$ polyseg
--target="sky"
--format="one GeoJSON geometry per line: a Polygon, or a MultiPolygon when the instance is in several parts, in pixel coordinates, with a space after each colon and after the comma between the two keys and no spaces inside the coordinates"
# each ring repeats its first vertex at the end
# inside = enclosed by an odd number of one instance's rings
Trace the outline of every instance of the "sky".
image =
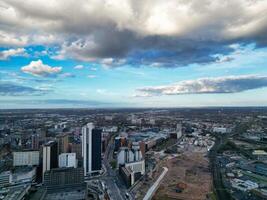
{"type": "Polygon", "coordinates": [[[219,106],[267,106],[267,1],[259,0],[143,0],[0,0],[0,109],[21,108],[98,108],[133,107],[196,107],[219,106]]]}

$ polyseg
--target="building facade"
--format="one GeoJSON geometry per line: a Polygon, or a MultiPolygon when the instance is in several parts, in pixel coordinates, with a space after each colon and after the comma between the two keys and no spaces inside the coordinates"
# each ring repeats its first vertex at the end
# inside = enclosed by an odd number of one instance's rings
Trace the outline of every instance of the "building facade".
{"type": "Polygon", "coordinates": [[[84,184],[83,168],[57,168],[49,171],[45,172],[44,177],[44,182],[43,180],[44,186],[44,187],[51,190],[52,189],[60,189],[60,188],[64,189],[68,188],[72,188],[76,186],[80,186],[84,184]]]}
{"type": "Polygon", "coordinates": [[[13,152],[13,166],[30,166],[39,165],[39,151],[23,151],[19,152],[13,152]]]}
{"type": "Polygon", "coordinates": [[[66,133],[62,134],[61,134],[57,136],[58,144],[58,152],[59,154],[64,153],[68,153],[69,151],[69,135],[66,133]]]}
{"type": "Polygon", "coordinates": [[[47,143],[43,146],[43,176],[45,172],[58,167],[58,147],[57,142],[53,141],[51,141],[47,143]]]}
{"type": "Polygon", "coordinates": [[[101,169],[101,146],[102,130],[100,129],[96,129],[93,124],[94,123],[89,123],[83,127],[82,130],[82,154],[83,158],[84,174],[85,176],[94,172],[100,171],[101,169]]]}
{"type": "Polygon", "coordinates": [[[0,174],[0,188],[7,186],[10,184],[11,184],[12,180],[12,175],[10,171],[5,171],[1,173],[0,174]]]}
{"type": "Polygon", "coordinates": [[[76,168],[77,166],[76,153],[63,153],[59,155],[59,161],[58,163],[60,168],[67,167],[72,167],[76,168]]]}

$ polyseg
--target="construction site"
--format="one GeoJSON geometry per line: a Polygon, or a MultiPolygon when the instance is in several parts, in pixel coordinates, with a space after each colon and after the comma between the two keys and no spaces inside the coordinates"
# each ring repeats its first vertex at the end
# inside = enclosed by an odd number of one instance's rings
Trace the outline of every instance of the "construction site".
{"type": "Polygon", "coordinates": [[[207,199],[207,195],[211,192],[212,182],[212,178],[209,169],[208,159],[205,157],[206,153],[199,148],[198,149],[192,148],[191,151],[185,151],[185,153],[182,153],[175,157],[165,160],[162,164],[166,166],[169,170],[168,172],[162,181],[153,199],[158,200],[164,199],[169,200],[167,199],[196,200],[200,200],[207,199]]]}

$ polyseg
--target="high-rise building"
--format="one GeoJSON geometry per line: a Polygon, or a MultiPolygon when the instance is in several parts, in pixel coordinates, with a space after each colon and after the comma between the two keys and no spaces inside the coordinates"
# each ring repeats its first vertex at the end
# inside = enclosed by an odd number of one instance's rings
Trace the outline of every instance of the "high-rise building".
{"type": "Polygon", "coordinates": [[[72,167],[76,168],[77,166],[76,153],[63,153],[59,155],[59,161],[58,163],[60,168],[67,167],[72,167]]]}
{"type": "Polygon", "coordinates": [[[177,134],[177,139],[181,138],[182,134],[182,125],[181,124],[177,124],[176,128],[177,134]]]}
{"type": "Polygon", "coordinates": [[[45,172],[58,167],[58,145],[56,141],[50,141],[44,145],[43,148],[43,176],[45,172]]]}
{"type": "Polygon", "coordinates": [[[39,144],[40,140],[39,142],[40,138],[39,134],[33,134],[31,137],[31,148],[34,150],[39,150],[39,144]]]}
{"type": "Polygon", "coordinates": [[[76,157],[78,161],[82,161],[82,143],[78,142],[74,142],[70,144],[71,148],[71,153],[76,153],[76,157]]]}
{"type": "Polygon", "coordinates": [[[89,123],[83,127],[82,130],[82,154],[83,158],[84,174],[85,176],[92,173],[92,172],[96,172],[101,170],[101,140],[102,130],[100,129],[96,129],[93,124],[94,123],[89,123]]]}
{"type": "Polygon", "coordinates": [[[13,152],[13,166],[30,166],[39,165],[39,151],[22,151],[18,152],[13,152]]]}
{"type": "Polygon", "coordinates": [[[58,152],[59,154],[64,153],[68,153],[69,151],[69,135],[66,133],[62,134],[61,134],[57,136],[58,142],[58,152]]]}

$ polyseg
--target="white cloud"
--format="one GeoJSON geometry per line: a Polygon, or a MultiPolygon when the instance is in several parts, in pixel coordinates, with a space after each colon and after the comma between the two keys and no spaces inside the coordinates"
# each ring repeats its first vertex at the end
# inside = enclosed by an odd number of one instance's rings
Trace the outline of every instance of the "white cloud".
{"type": "Polygon", "coordinates": [[[113,58],[104,58],[106,59],[102,59],[101,63],[104,65],[107,65],[108,66],[113,64],[114,60],[113,58]]]}
{"type": "Polygon", "coordinates": [[[71,77],[69,78],[73,78],[76,76],[74,74],[67,72],[68,73],[63,73],[59,76],[65,78],[71,77]]]}
{"type": "Polygon", "coordinates": [[[96,75],[88,75],[87,77],[91,79],[96,78],[96,75]]]}
{"type": "Polygon", "coordinates": [[[97,71],[97,68],[93,67],[91,68],[90,69],[90,70],[95,71],[97,71]]]}
{"type": "Polygon", "coordinates": [[[96,92],[102,95],[111,96],[115,96],[119,94],[115,92],[114,92],[104,89],[97,89],[96,92]]]}
{"type": "Polygon", "coordinates": [[[38,60],[36,61],[30,61],[32,62],[28,65],[22,67],[21,70],[25,73],[27,73],[36,76],[50,76],[55,75],[61,72],[62,71],[62,67],[52,67],[48,65],[44,64],[43,64],[42,60],[38,60]]]}
{"type": "Polygon", "coordinates": [[[126,63],[126,59],[119,59],[109,58],[105,58],[101,60],[100,63],[101,63],[103,67],[108,68],[112,68],[124,65],[126,63]]]}
{"type": "Polygon", "coordinates": [[[204,78],[193,80],[189,80],[181,81],[172,85],[147,87],[137,89],[138,93],[134,96],[140,97],[144,97],[164,95],[170,95],[193,94],[197,94],[220,93],[235,93],[258,88],[267,87],[267,76],[244,75],[242,76],[231,76],[212,78],[204,78]]]}
{"type": "Polygon", "coordinates": [[[79,70],[84,68],[84,66],[82,65],[77,65],[73,68],[79,70]]]}
{"type": "Polygon", "coordinates": [[[10,58],[10,57],[21,56],[27,56],[26,50],[23,48],[18,48],[16,49],[11,49],[0,51],[0,60],[6,60],[10,58]]]}

